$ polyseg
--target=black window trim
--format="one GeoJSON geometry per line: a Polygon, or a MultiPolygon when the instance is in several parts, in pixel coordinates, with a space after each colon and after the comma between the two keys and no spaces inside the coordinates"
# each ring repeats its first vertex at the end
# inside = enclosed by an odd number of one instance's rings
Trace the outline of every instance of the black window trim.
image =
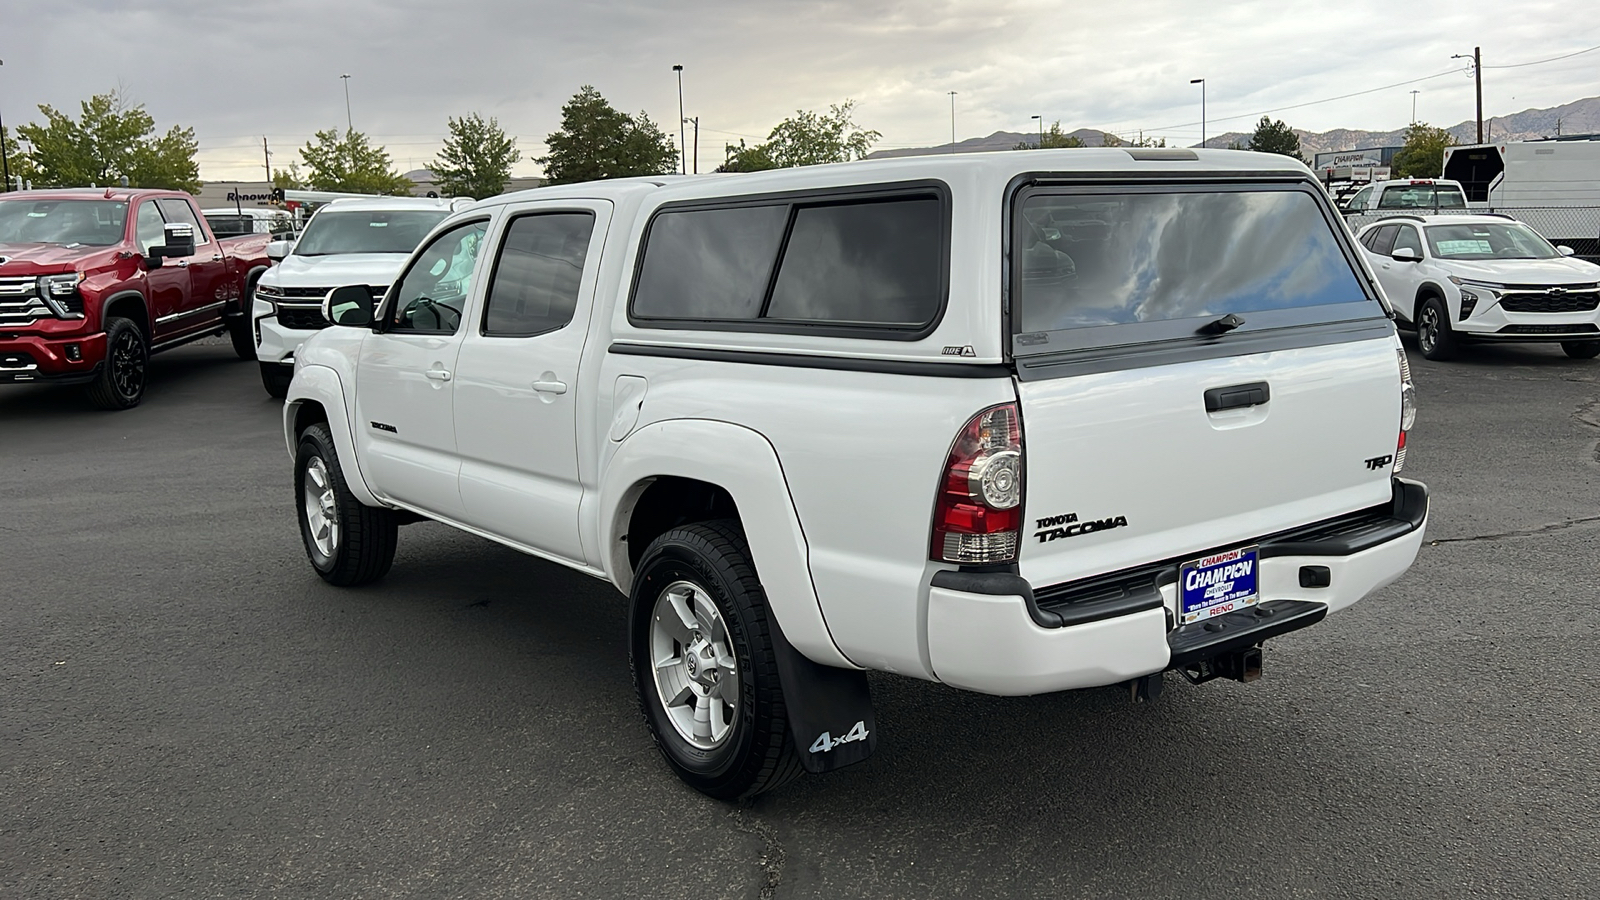
{"type": "Polygon", "coordinates": [[[633,327],[650,329],[808,335],[911,342],[921,340],[934,333],[942,322],[949,305],[953,207],[949,185],[941,179],[914,180],[717,197],[665,203],[652,212],[641,236],[633,267],[627,306],[627,320],[633,327]],[[939,200],[942,219],[938,307],[927,323],[914,326],[846,324],[786,319],[726,319],[652,317],[635,314],[635,301],[651,232],[659,216],[672,212],[787,205],[785,228],[769,273],[760,309],[763,314],[769,308],[799,208],[917,199],[931,196],[939,200]]]}
{"type": "MultiPolygon", "coordinates": [[[[1327,324],[1393,319],[1393,313],[1361,263],[1360,252],[1324,190],[1309,174],[1270,172],[1211,173],[1190,171],[1159,175],[1147,172],[1059,173],[1026,173],[1013,178],[1004,195],[1003,224],[1002,310],[1007,360],[1018,359],[1017,348],[1034,344],[1042,349],[1021,354],[1021,358],[1048,355],[1110,352],[1126,359],[1147,353],[1159,355],[1187,346],[1219,348],[1266,329],[1283,335],[1285,329],[1312,329],[1327,324]],[[1256,312],[1250,318],[1258,320],[1219,337],[1207,337],[1194,333],[1206,317],[1036,332],[1019,332],[1020,316],[1013,306],[1013,291],[1021,261],[1013,251],[1014,226],[1026,199],[1039,194],[1168,193],[1174,192],[1257,191],[1262,190],[1296,191],[1309,196],[1332,231],[1336,243],[1363,294],[1378,307],[1380,313],[1329,318],[1307,312],[1330,309],[1326,306],[1256,312]],[[1113,341],[1085,342],[1077,333],[1093,331],[1113,337],[1113,341]]],[[[1360,310],[1357,303],[1333,305],[1360,310]]]]}
{"type": "MultiPolygon", "coordinates": [[[[467,225],[492,222],[493,215],[485,214],[450,223],[446,220],[435,226],[436,231],[430,231],[412,252],[400,273],[395,276],[375,311],[373,333],[433,336],[451,336],[461,333],[461,328],[450,331],[425,331],[409,329],[398,332],[391,328],[387,315],[387,306],[390,300],[398,301],[395,289],[412,270],[420,256],[419,251],[447,233],[467,225]]],[[[467,302],[472,299],[469,291],[467,302]]]]}
{"type": "MultiPolygon", "coordinates": [[[[522,219],[539,216],[584,214],[590,219],[590,248],[595,241],[595,227],[600,219],[594,209],[577,207],[572,208],[543,208],[524,210],[511,215],[504,222],[484,288],[484,299],[479,319],[478,333],[480,337],[513,339],[534,337],[553,333],[569,327],[577,315],[577,304],[575,304],[573,316],[561,325],[539,331],[523,333],[491,332],[486,328],[495,282],[506,243],[516,222],[522,219]]],[[[584,273],[589,270],[590,262],[586,249],[584,273]]],[[[580,274],[580,290],[578,300],[582,300],[582,274],[580,274]]]]}

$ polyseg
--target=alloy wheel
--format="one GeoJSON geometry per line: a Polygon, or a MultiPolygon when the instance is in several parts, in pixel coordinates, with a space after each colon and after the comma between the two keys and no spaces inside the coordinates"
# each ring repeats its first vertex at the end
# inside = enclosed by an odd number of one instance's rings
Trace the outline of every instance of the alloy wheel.
{"type": "Polygon", "coordinates": [[[699,750],[712,750],[724,743],[732,732],[739,710],[740,685],[737,662],[723,617],[706,589],[689,581],[679,580],[668,585],[658,596],[653,608],[649,634],[650,657],[658,702],[680,737],[699,750]]]}
{"type": "Polygon", "coordinates": [[[1434,306],[1428,305],[1421,311],[1418,324],[1418,341],[1424,353],[1431,353],[1434,349],[1437,342],[1438,332],[1440,325],[1438,316],[1434,306]]]}
{"type": "Polygon", "coordinates": [[[143,389],[145,378],[145,360],[139,335],[135,331],[127,330],[118,335],[116,341],[111,350],[111,372],[113,384],[120,395],[130,400],[139,396],[143,389]]]}
{"type": "Polygon", "coordinates": [[[321,457],[312,457],[305,467],[303,490],[303,503],[309,534],[317,552],[325,558],[332,558],[338,549],[340,536],[337,502],[328,468],[321,457]]]}

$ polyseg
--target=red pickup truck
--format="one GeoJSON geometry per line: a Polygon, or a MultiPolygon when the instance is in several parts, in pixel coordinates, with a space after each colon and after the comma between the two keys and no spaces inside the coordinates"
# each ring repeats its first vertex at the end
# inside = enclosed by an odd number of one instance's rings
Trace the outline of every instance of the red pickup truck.
{"type": "Polygon", "coordinates": [[[138,405],[145,391],[147,355],[201,338],[228,333],[240,358],[255,359],[248,311],[255,282],[270,265],[265,249],[272,235],[256,234],[217,239],[190,195],[174,191],[109,188],[0,193],[0,383],[85,384],[89,398],[103,409],[125,409],[138,405]]]}

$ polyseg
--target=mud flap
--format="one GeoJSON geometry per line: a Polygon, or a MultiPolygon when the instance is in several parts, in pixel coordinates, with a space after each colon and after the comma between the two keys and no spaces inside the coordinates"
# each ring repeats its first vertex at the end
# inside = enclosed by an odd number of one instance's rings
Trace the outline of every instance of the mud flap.
{"type": "Polygon", "coordinates": [[[813,774],[827,772],[860,762],[869,757],[875,748],[877,732],[866,672],[821,665],[807,658],[792,647],[774,620],[768,619],[791,733],[805,770],[813,774]]]}

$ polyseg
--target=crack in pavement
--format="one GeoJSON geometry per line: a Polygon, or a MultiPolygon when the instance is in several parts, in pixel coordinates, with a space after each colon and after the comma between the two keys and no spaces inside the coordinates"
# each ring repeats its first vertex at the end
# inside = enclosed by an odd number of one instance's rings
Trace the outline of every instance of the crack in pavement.
{"type": "Polygon", "coordinates": [[[765,877],[758,895],[761,900],[773,900],[779,886],[786,858],[786,854],[775,829],[770,825],[748,815],[746,809],[736,808],[730,814],[740,831],[760,837],[763,841],[763,849],[758,862],[764,872],[765,877]]]}
{"type": "Polygon", "coordinates": [[[1588,524],[1600,523],[1600,515],[1596,515],[1568,520],[1528,529],[1517,530],[1500,533],[1452,538],[1442,538],[1429,541],[1430,547],[1444,544],[1485,541],[1492,541],[1510,538],[1538,536],[1588,524]]]}

